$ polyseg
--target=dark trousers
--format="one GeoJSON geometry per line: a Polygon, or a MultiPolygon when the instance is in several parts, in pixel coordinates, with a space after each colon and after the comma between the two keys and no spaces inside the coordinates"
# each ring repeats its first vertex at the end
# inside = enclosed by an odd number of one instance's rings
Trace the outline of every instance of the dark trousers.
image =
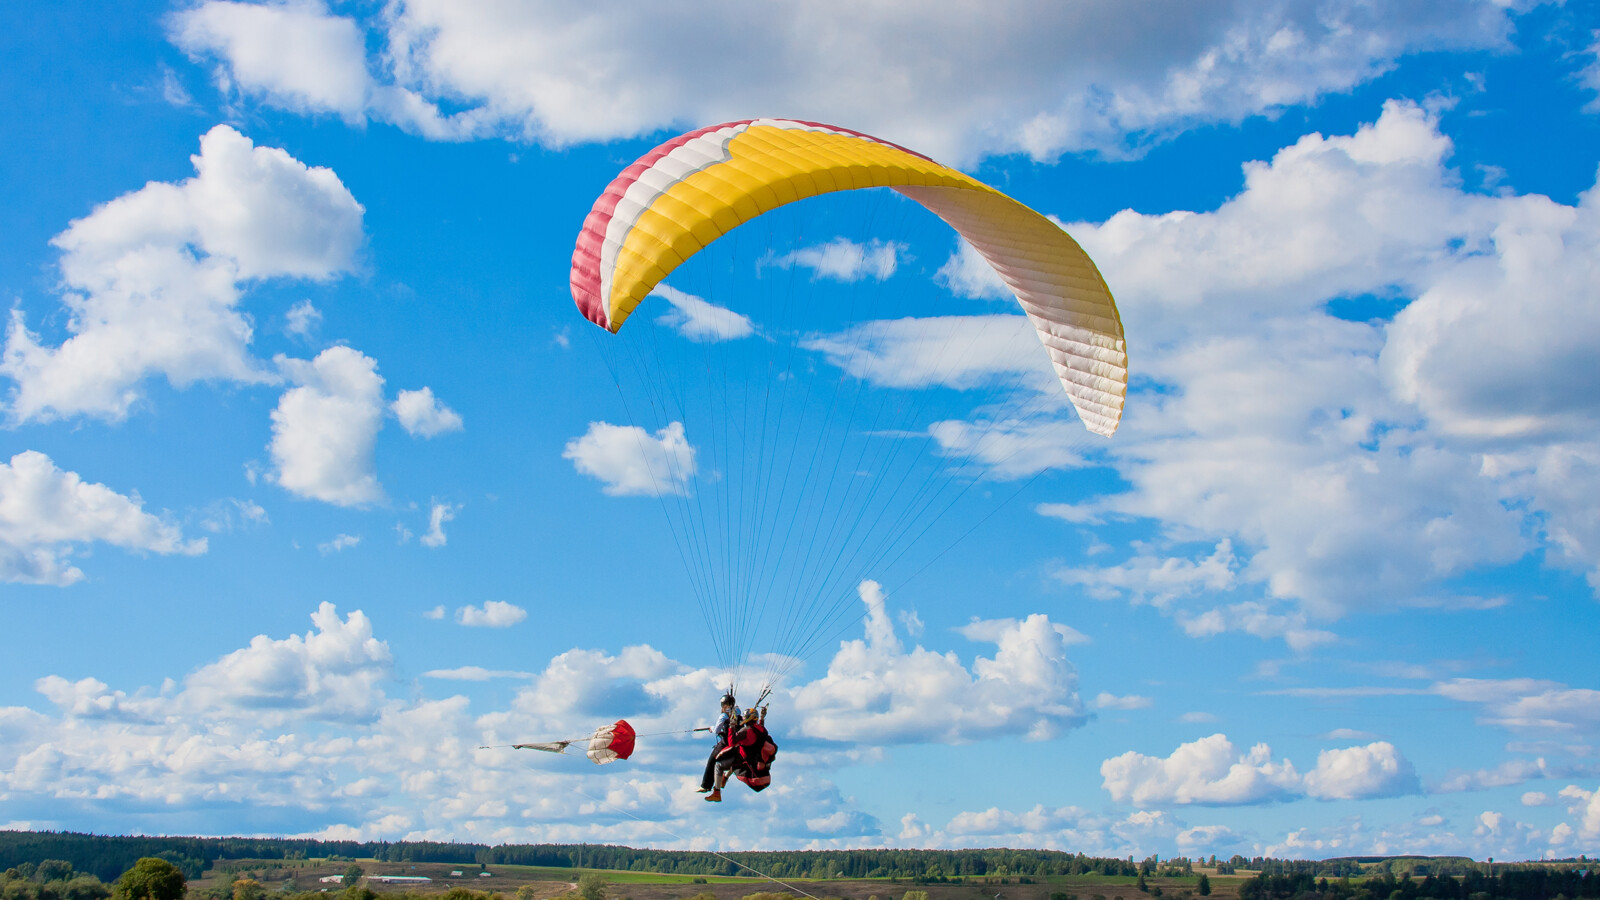
{"type": "Polygon", "coordinates": [[[701,788],[706,791],[712,790],[715,786],[716,764],[717,756],[721,749],[721,746],[713,748],[706,764],[701,784],[701,788]]]}

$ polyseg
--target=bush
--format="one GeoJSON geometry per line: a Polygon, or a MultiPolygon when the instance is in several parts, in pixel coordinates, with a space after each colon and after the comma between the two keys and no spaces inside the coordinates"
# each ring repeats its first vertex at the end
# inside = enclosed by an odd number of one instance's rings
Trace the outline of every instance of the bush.
{"type": "MultiPolygon", "coordinates": [[[[107,900],[111,894],[111,888],[92,875],[74,873],[70,880],[43,880],[36,871],[33,876],[37,881],[21,877],[18,868],[12,868],[0,877],[0,900],[107,900]]],[[[49,871],[41,864],[39,872],[49,871]]],[[[60,874],[58,870],[49,874],[60,874]]]]}
{"type": "Polygon", "coordinates": [[[166,860],[152,857],[146,857],[140,859],[118,878],[113,893],[116,900],[182,900],[187,890],[186,881],[181,870],[166,860]]]}
{"type": "Polygon", "coordinates": [[[606,877],[597,873],[587,873],[580,876],[577,882],[577,894],[584,900],[605,900],[607,885],[608,883],[606,877]]]}
{"type": "Polygon", "coordinates": [[[38,864],[34,874],[34,880],[43,883],[57,881],[67,881],[72,877],[73,867],[70,862],[53,859],[45,859],[38,864]]]}
{"type": "Polygon", "coordinates": [[[111,895],[111,889],[94,876],[80,874],[63,884],[61,890],[62,900],[107,900],[111,895]]]}

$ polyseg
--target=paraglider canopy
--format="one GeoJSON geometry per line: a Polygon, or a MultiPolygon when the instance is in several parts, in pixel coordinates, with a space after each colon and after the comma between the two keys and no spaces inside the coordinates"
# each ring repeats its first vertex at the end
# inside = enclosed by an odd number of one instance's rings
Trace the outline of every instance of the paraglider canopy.
{"type": "Polygon", "coordinates": [[[892,143],[836,126],[785,119],[754,119],[703,128],[665,142],[624,170],[593,205],[576,242],[571,272],[572,296],[586,318],[614,333],[657,284],[690,257],[733,228],[778,207],[821,193],[886,186],[918,202],[951,226],[979,252],[1009,288],[1036,329],[1064,389],[1088,431],[1110,437],[1120,422],[1128,381],[1126,349],[1119,312],[1097,268],[1075,241],[1052,220],[973,178],[892,143]]]}

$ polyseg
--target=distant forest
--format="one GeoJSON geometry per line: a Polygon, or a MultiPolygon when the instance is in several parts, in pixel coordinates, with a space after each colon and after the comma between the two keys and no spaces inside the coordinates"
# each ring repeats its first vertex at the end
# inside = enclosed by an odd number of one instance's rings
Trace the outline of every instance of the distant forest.
{"type": "MultiPolygon", "coordinates": [[[[386,862],[515,865],[620,870],[693,875],[736,875],[744,872],[727,860],[706,852],[641,849],[604,845],[489,845],[464,843],[328,841],[289,839],[107,836],[60,832],[0,832],[0,870],[45,859],[66,860],[75,869],[111,881],[144,856],[169,860],[192,879],[220,859],[299,860],[312,858],[375,859],[386,862]]],[[[1151,863],[1046,850],[872,850],[729,852],[725,856],[778,877],[896,877],[908,880],[940,880],[984,875],[1029,876],[1088,874],[1134,876],[1157,873],[1151,863]]],[[[1161,862],[1162,871],[1176,865],[1186,870],[1186,860],[1161,862]]]]}
{"type": "MultiPolygon", "coordinates": [[[[1554,863],[1482,863],[1459,857],[1346,858],[1316,861],[1234,857],[1224,860],[1102,858],[1058,851],[999,849],[945,850],[863,849],[859,850],[732,852],[725,856],[780,878],[896,878],[917,883],[994,876],[1026,878],[1068,875],[1187,877],[1200,864],[1223,874],[1243,870],[1263,873],[1241,886],[1241,900],[1489,900],[1550,900],[1562,894],[1569,900],[1600,897],[1600,875],[1585,857],[1554,863]],[[1364,875],[1369,877],[1351,883],[1344,878],[1364,875]]],[[[0,831],[0,871],[48,860],[65,861],[76,873],[87,873],[109,883],[143,857],[165,858],[192,879],[220,860],[376,859],[383,862],[512,865],[620,870],[691,875],[737,875],[742,871],[728,860],[705,852],[642,849],[605,845],[489,845],[463,843],[326,841],[291,839],[107,836],[62,832],[0,831]]]]}
{"type": "Polygon", "coordinates": [[[1309,874],[1287,875],[1262,874],[1240,885],[1239,900],[1540,900],[1600,898],[1600,871],[1590,868],[1496,865],[1494,876],[1478,870],[1469,871],[1457,877],[1428,875],[1418,879],[1398,878],[1388,872],[1358,881],[1318,879],[1309,874]]]}
{"type": "MultiPolygon", "coordinates": [[[[161,857],[194,878],[217,860],[305,860],[309,858],[371,858],[392,863],[474,863],[561,868],[599,868],[672,874],[742,874],[738,867],[724,858],[691,850],[642,850],[593,844],[445,844],[429,841],[305,841],[271,838],[123,838],[56,831],[0,831],[0,871],[26,861],[65,860],[76,870],[113,880],[141,857],[161,857]]],[[[1142,863],[1048,850],[772,850],[768,852],[734,852],[725,856],[780,878],[868,878],[945,879],[973,876],[1045,876],[1049,874],[1118,874],[1138,876],[1142,863]]]]}

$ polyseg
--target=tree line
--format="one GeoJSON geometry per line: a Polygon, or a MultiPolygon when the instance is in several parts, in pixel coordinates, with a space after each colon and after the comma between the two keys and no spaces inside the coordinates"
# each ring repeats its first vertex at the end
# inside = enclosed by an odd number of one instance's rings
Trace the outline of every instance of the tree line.
{"type": "Polygon", "coordinates": [[[1309,875],[1315,878],[1349,878],[1370,877],[1387,873],[1399,878],[1435,876],[1466,876],[1470,874],[1492,875],[1507,871],[1547,870],[1553,867],[1586,869],[1594,863],[1585,856],[1535,862],[1480,862],[1466,857],[1450,856],[1343,857],[1320,860],[1295,860],[1257,857],[1251,858],[1236,855],[1226,861],[1211,857],[1211,864],[1219,874],[1232,874],[1241,869],[1261,874],[1280,875],[1309,875]]]}
{"type": "MultiPolygon", "coordinates": [[[[1192,877],[1194,864],[1208,866],[1221,875],[1245,868],[1273,878],[1294,879],[1289,894],[1280,893],[1285,881],[1257,882],[1266,893],[1246,900],[1274,900],[1317,888],[1317,879],[1343,879],[1379,874],[1409,885],[1406,875],[1487,878],[1513,872],[1547,872],[1549,864],[1487,864],[1454,857],[1356,857],[1317,861],[1235,856],[1228,860],[1149,857],[1141,861],[1055,851],[994,848],[962,850],[875,849],[848,850],[733,852],[723,857],[704,852],[642,849],[611,845],[526,844],[492,846],[474,843],[325,841],[304,839],[107,836],[66,832],[0,831],[0,871],[41,860],[58,860],[73,872],[111,883],[145,857],[168,861],[189,880],[225,860],[374,859],[384,862],[508,865],[601,869],[708,876],[742,874],[733,861],[781,878],[891,878],[937,882],[971,878],[1083,875],[1138,877],[1192,877]]],[[[1415,897],[1490,900],[1469,895],[1488,892],[1493,897],[1519,896],[1478,889],[1461,895],[1419,894],[1415,897]]],[[[89,897],[19,897],[14,900],[96,900],[89,897]]],[[[1582,857],[1567,862],[1569,868],[1587,868],[1590,861],[1582,857]]],[[[1349,893],[1335,894],[1329,900],[1369,900],[1349,893]]],[[[1568,900],[1595,895],[1566,892],[1568,900]]],[[[1373,894],[1374,900],[1392,900],[1385,894],[1373,894]]]]}
{"type": "Polygon", "coordinates": [[[667,874],[734,875],[743,872],[728,858],[778,877],[944,879],[974,877],[1074,875],[1135,876],[1150,863],[1054,851],[1001,849],[951,850],[862,850],[734,852],[723,858],[706,852],[641,849],[609,845],[489,845],[465,843],[325,841],[298,839],[108,836],[63,832],[0,832],[0,869],[45,859],[64,860],[76,870],[110,882],[143,857],[165,859],[193,879],[221,859],[300,860],[311,858],[370,858],[385,862],[513,865],[624,870],[667,874]]]}
{"type": "Polygon", "coordinates": [[[1104,858],[1054,851],[1000,849],[944,850],[869,849],[857,850],[732,852],[719,856],[704,852],[639,849],[619,846],[531,845],[506,845],[479,850],[474,861],[490,864],[612,869],[670,874],[731,875],[746,874],[735,862],[780,878],[862,878],[943,879],[992,876],[1105,875],[1136,876],[1139,867],[1129,859],[1104,858]]]}
{"type": "Polygon", "coordinates": [[[1421,878],[1401,877],[1386,871],[1357,881],[1345,878],[1332,881],[1306,873],[1288,874],[1263,873],[1240,884],[1239,900],[1579,900],[1583,898],[1600,898],[1600,872],[1591,868],[1530,866],[1505,866],[1493,875],[1475,869],[1458,876],[1429,874],[1421,878]]]}
{"type": "Polygon", "coordinates": [[[94,875],[76,871],[68,861],[53,859],[44,859],[36,863],[27,860],[0,873],[0,900],[106,900],[111,894],[111,889],[94,875]]]}

